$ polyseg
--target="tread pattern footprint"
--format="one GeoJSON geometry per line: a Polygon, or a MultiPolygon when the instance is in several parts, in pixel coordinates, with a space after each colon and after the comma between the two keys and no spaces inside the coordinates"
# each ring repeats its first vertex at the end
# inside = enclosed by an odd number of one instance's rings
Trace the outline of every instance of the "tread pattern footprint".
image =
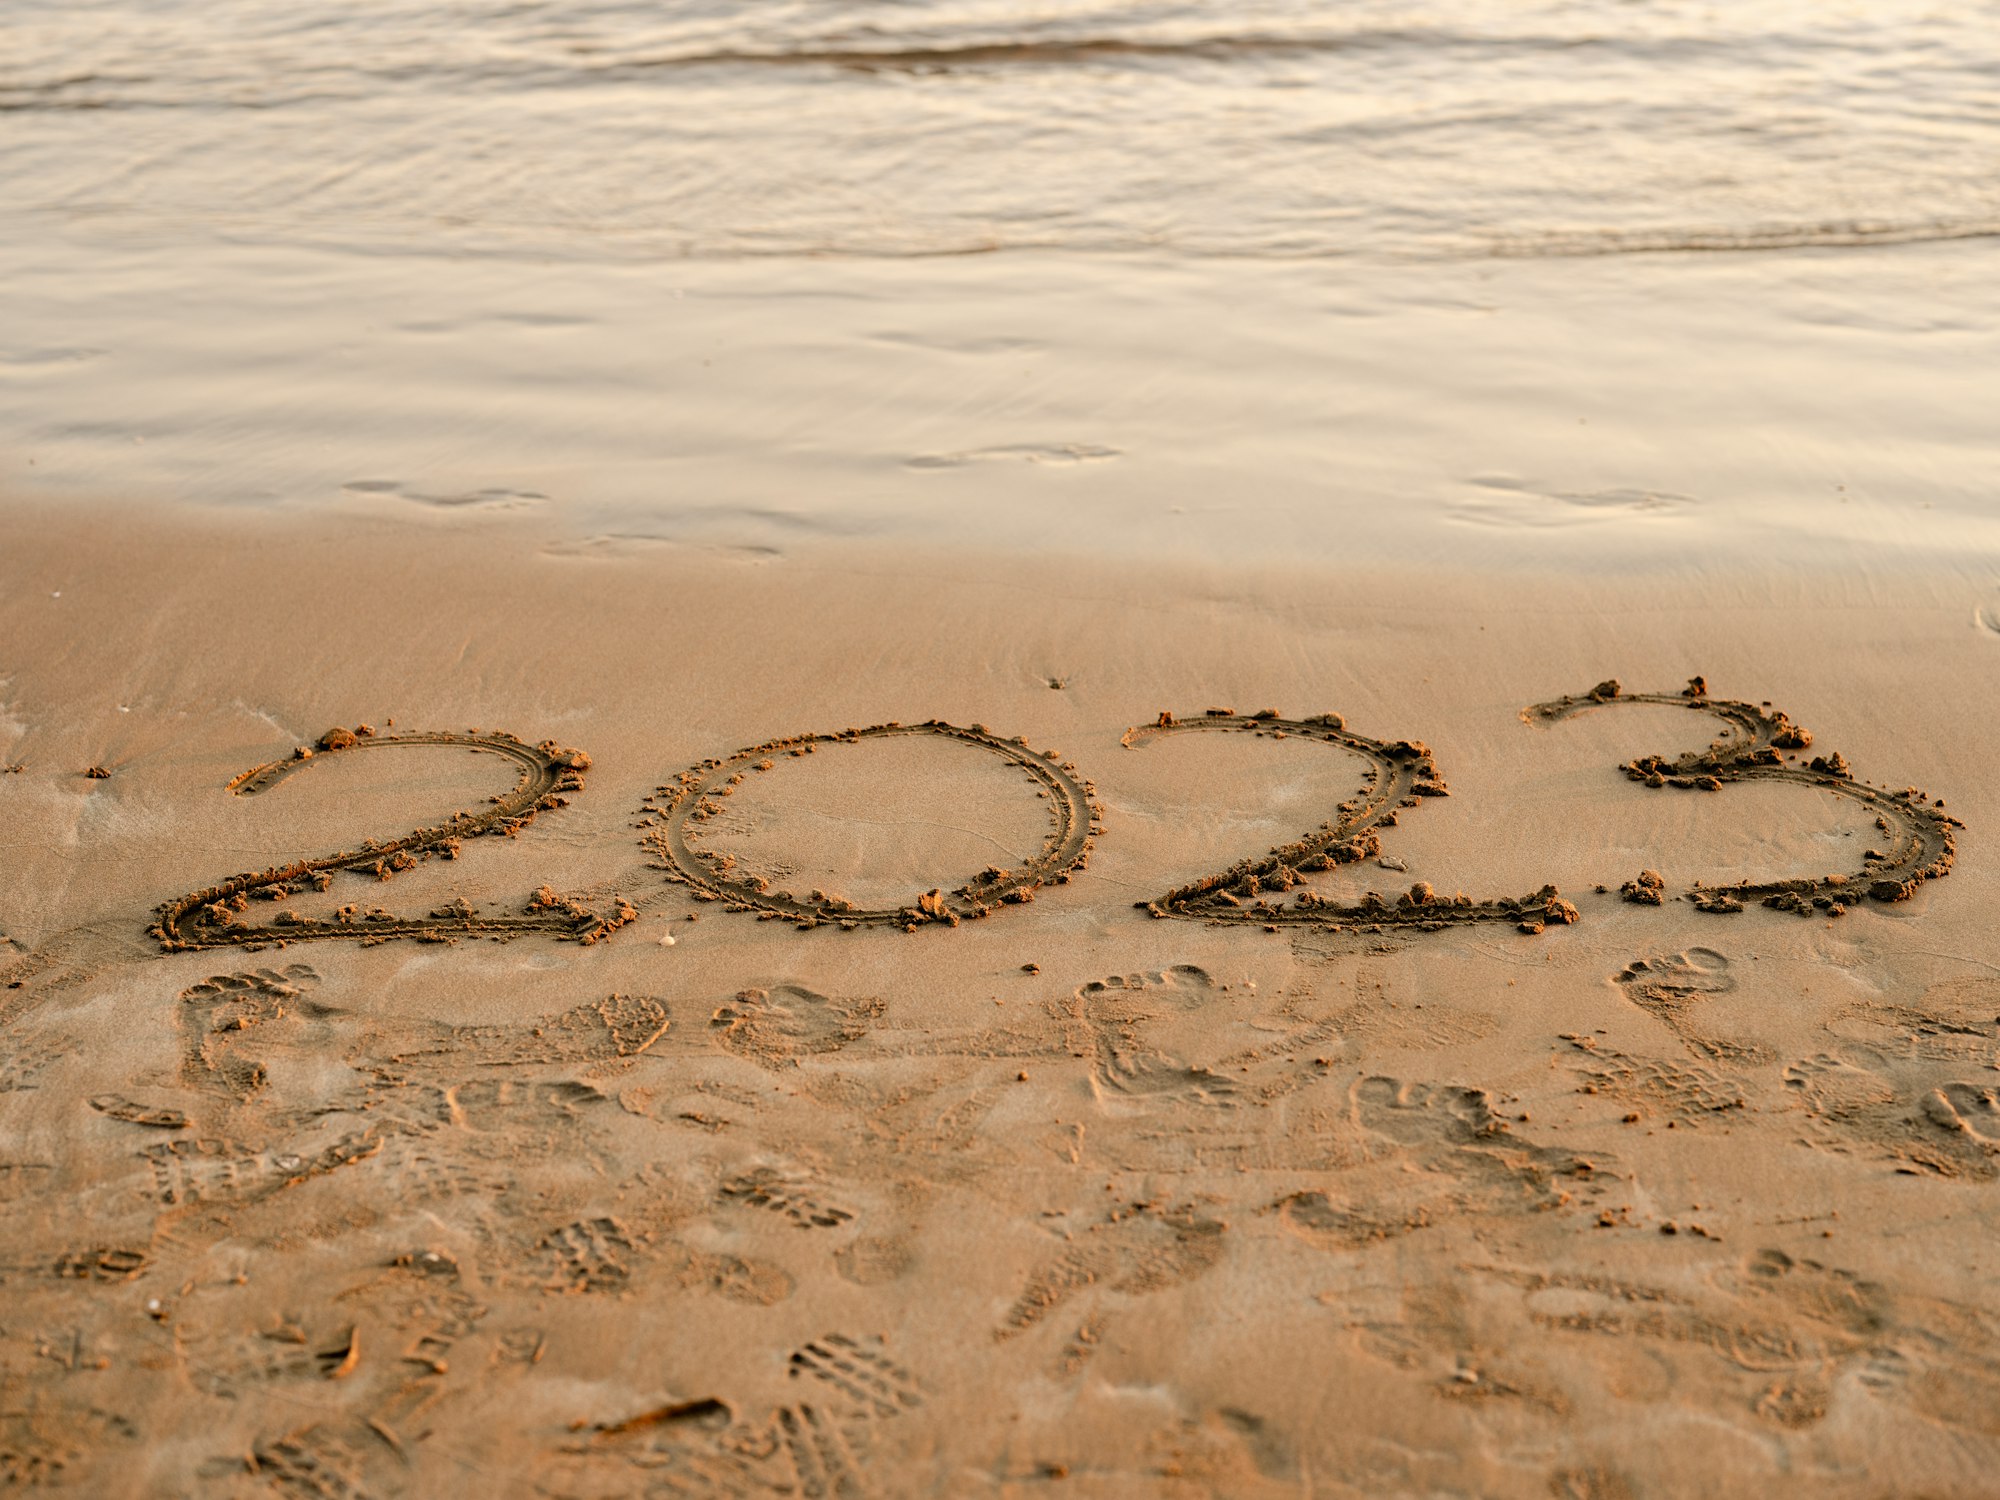
{"type": "Polygon", "coordinates": [[[766,1209],[783,1216],[800,1228],[833,1228],[853,1220],[855,1216],[850,1210],[820,1200],[811,1185],[789,1178],[775,1168],[758,1167],[724,1180],[719,1190],[720,1199],[766,1209]]]}
{"type": "Polygon", "coordinates": [[[875,1448],[884,1425],[919,1413],[928,1399],[921,1380],[892,1357],[883,1340],[832,1331],[793,1350],[784,1361],[791,1398],[766,1407],[761,1416],[744,1415],[736,1402],[712,1397],[679,1403],[598,1429],[593,1439],[566,1449],[581,1460],[617,1463],[611,1489],[591,1488],[590,1493],[635,1493],[642,1474],[647,1496],[711,1500],[747,1500],[751,1496],[780,1495],[857,1500],[883,1492],[869,1480],[875,1448]]]}
{"type": "Polygon", "coordinates": [[[542,1249],[553,1263],[552,1288],[557,1290],[584,1294],[622,1290],[631,1279],[634,1247],[621,1222],[606,1215],[571,1222],[552,1230],[543,1238],[542,1249]]]}
{"type": "Polygon", "coordinates": [[[1581,1088],[1584,1093],[1601,1094],[1658,1111],[1683,1124],[1697,1125],[1718,1115],[1749,1108],[1744,1091],[1736,1082],[1712,1069],[1666,1059],[1629,1055],[1585,1035],[1566,1033],[1561,1036],[1584,1061],[1573,1058],[1584,1081],[1581,1088]]]}
{"type": "Polygon", "coordinates": [[[924,1405],[924,1395],[915,1375],[889,1357],[880,1339],[865,1340],[832,1332],[801,1347],[788,1358],[788,1375],[793,1379],[809,1378],[828,1387],[853,1408],[883,1419],[899,1416],[924,1405]]]}

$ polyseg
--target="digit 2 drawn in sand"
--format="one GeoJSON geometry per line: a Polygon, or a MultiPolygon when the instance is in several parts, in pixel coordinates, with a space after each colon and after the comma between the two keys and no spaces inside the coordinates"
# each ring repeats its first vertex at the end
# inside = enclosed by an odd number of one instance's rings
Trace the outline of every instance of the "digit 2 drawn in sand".
{"type": "Polygon", "coordinates": [[[791,919],[806,928],[830,921],[848,929],[862,925],[915,927],[932,921],[951,925],[988,914],[995,905],[1026,903],[1043,884],[1066,882],[1071,871],[1084,866],[1099,814],[1089,782],[1053,752],[1036,753],[1022,740],[1001,738],[979,725],[961,727],[936,720],[915,724],[890,723],[832,734],[808,734],[766,742],[690,768],[647,800],[647,813],[660,819],[643,841],[663,859],[657,867],[704,899],[727,901],[731,908],[791,919]],[[903,907],[863,909],[818,890],[803,897],[769,889],[769,881],[753,874],[733,874],[734,857],[692,846],[689,834],[722,809],[715,799],[729,796],[749,771],[769,770],[777,754],[809,755],[816,745],[915,735],[935,736],[988,750],[1020,767],[1050,801],[1051,829],[1039,854],[1015,870],[988,869],[950,893],[935,889],[903,907]]]}
{"type": "MultiPolygon", "coordinates": [[[[1838,915],[1864,895],[1886,902],[1906,900],[1924,880],[1946,876],[1955,860],[1954,829],[1964,826],[1912,786],[1896,792],[1857,781],[1838,752],[1819,755],[1800,766],[1795,755],[1811,746],[1812,735],[1781,712],[1739,701],[1710,699],[1704,678],[1696,677],[1678,694],[1629,694],[1611,679],[1584,694],[1567,696],[1523,710],[1523,721],[1555,723],[1607,705],[1632,703],[1681,707],[1723,720],[1725,731],[1704,750],[1685,752],[1671,762],[1658,754],[1641,757],[1621,767],[1627,777],[1650,787],[1718,791],[1725,783],[1751,781],[1779,782],[1814,787],[1853,800],[1873,812],[1885,847],[1871,850],[1856,872],[1709,887],[1697,881],[1685,894],[1701,911],[1739,912],[1747,900],[1808,916],[1817,911],[1838,915]]],[[[1623,888],[1627,900],[1657,905],[1665,900],[1663,879],[1649,870],[1623,888]]]]}
{"type": "Polygon", "coordinates": [[[385,748],[454,746],[507,758],[521,769],[515,789],[493,798],[484,812],[458,812],[444,822],[386,841],[367,840],[359,847],[236,876],[161,905],[152,933],[168,951],[334,937],[376,940],[408,936],[440,942],[464,935],[509,936],[539,932],[592,942],[634,915],[622,902],[615,917],[605,918],[542,886],[521,915],[482,915],[463,900],[419,918],[347,907],[332,921],[282,911],[269,924],[242,920],[250,895],[278,901],[304,886],[325,890],[336,870],[370,870],[383,880],[434,855],[456,858],[460,840],[484,834],[512,836],[543,810],[567,805],[562,793],[582,789],[590,760],[584,752],[557,746],[552,740],[532,746],[502,731],[428,732],[382,735],[365,727],[329,730],[314,748],[300,747],[291,757],[258,766],[231,781],[230,790],[238,796],[260,795],[327,757],[385,748]]]}
{"type": "Polygon", "coordinates": [[[1574,923],[1578,912],[1550,886],[1523,898],[1474,901],[1464,896],[1440,897],[1421,882],[1392,904],[1371,893],[1355,904],[1334,903],[1307,888],[1292,905],[1283,905],[1284,893],[1304,883],[1308,875],[1371,858],[1380,852],[1379,830],[1395,826],[1401,809],[1416,807],[1421,797],[1449,795],[1428,746],[1417,741],[1383,742],[1352,733],[1336,713],[1299,720],[1282,718],[1272,709],[1247,716],[1213,708],[1200,717],[1182,721],[1163,711],[1155,723],[1128,730],[1121,743],[1128,749],[1165,734],[1193,730],[1247,732],[1279,738],[1298,737],[1346,748],[1369,762],[1361,794],[1338,807],[1336,817],[1301,838],[1137,905],[1158,917],[1277,925],[1305,925],[1330,930],[1394,925],[1433,930],[1468,922],[1509,921],[1530,932],[1541,932],[1547,922],[1574,923]]]}

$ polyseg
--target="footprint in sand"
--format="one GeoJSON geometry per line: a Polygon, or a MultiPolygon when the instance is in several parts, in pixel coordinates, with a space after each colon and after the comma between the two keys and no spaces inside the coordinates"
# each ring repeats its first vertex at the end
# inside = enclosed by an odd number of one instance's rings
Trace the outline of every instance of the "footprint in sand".
{"type": "Polygon", "coordinates": [[[1983,977],[1945,981],[1930,987],[1917,1005],[1865,1000],[1847,1007],[1832,1019],[1829,1030],[1885,1060],[1920,1060],[1990,1064],[2000,1059],[2000,980],[1983,977]]]}
{"type": "Polygon", "coordinates": [[[1220,1262],[1226,1249],[1226,1225],[1190,1205],[1161,1207],[1139,1204],[1109,1211],[1106,1217],[1083,1232],[1061,1255],[1034,1272],[994,1335],[1001,1341],[1029,1331],[1071,1298],[1098,1287],[1128,1294],[1142,1294],[1178,1285],[1202,1275],[1220,1262]]]}
{"type": "Polygon", "coordinates": [[[1080,1028],[1090,1056],[1092,1086],[1100,1100],[1110,1095],[1210,1107],[1234,1105],[1241,1090],[1235,1080],[1140,1041],[1142,1031],[1154,1024],[1205,1010],[1217,1000],[1215,983],[1206,972],[1189,964],[1161,971],[1092,981],[1076,990],[1068,1006],[1068,1019],[1080,1028]]]}
{"type": "Polygon", "coordinates": [[[546,1486],[550,1494],[628,1494],[675,1496],[744,1497],[755,1495],[860,1496],[878,1492],[868,1477],[886,1424],[911,1417],[926,1405],[926,1389],[913,1373],[893,1359],[881,1339],[834,1332],[809,1341],[784,1358],[787,1390],[782,1401],[746,1399],[748,1392],[702,1395],[595,1425],[582,1440],[562,1443],[555,1461],[564,1476],[560,1486],[546,1486]]]}
{"type": "Polygon", "coordinates": [[[1326,1188],[1295,1193],[1274,1205],[1285,1228],[1311,1242],[1352,1247],[1403,1234],[1447,1218],[1554,1211],[1578,1196],[1589,1197],[1601,1164],[1512,1135],[1510,1124],[1496,1114],[1486,1091],[1461,1085],[1412,1082],[1377,1075],[1357,1081],[1349,1092],[1352,1119],[1374,1142],[1364,1147],[1368,1164],[1349,1171],[1326,1188]]]}
{"type": "Polygon", "coordinates": [[[1891,1300],[1885,1287],[1844,1270],[1768,1247],[1755,1252],[1722,1279],[1726,1286],[1742,1295],[1779,1304],[1788,1315],[1827,1324],[1855,1337],[1875,1336],[1893,1324],[1891,1300]]]}
{"type": "Polygon", "coordinates": [[[1741,1065],[1766,1063],[1775,1060],[1767,1048],[1707,1036],[1693,1023],[1697,1010],[1711,998],[1734,991],[1738,984],[1730,971],[1730,961],[1722,954],[1706,947],[1694,947],[1677,952],[1637,958],[1615,977],[1627,999],[1656,1018],[1697,1055],[1713,1060],[1741,1065]]]}
{"type": "Polygon", "coordinates": [[[1894,1088],[1878,1075],[1829,1054],[1820,1054],[1788,1066],[1783,1073],[1784,1084],[1810,1114],[1832,1121],[1845,1121],[1858,1118],[1870,1110],[1892,1103],[1896,1096],[1894,1088]]]}
{"type": "Polygon", "coordinates": [[[895,1417],[924,1405],[922,1388],[913,1374],[888,1356],[880,1340],[833,1333],[803,1345],[788,1358],[788,1378],[815,1381],[828,1388],[845,1406],[879,1419],[895,1417]]]}
{"type": "Polygon", "coordinates": [[[1949,1082],[1934,1090],[1924,1101],[1925,1112],[1934,1123],[1946,1130],[1966,1133],[1991,1146],[2000,1147],[2000,1087],[1962,1082],[1949,1082]]]}
{"type": "Polygon", "coordinates": [[[1678,952],[1639,958],[1628,964],[1617,979],[1634,992],[1653,991],[1678,995],[1713,994],[1727,993],[1737,986],[1729,972],[1730,962],[1723,954],[1705,947],[1694,947],[1678,952]]]}
{"type": "Polygon", "coordinates": [[[1363,1127],[1407,1146],[1462,1145],[1489,1139],[1502,1132],[1484,1091],[1462,1086],[1405,1082],[1389,1077],[1370,1077],[1357,1084],[1353,1093],[1356,1116],[1363,1127]]]}
{"type": "Polygon", "coordinates": [[[747,988],[712,1012],[710,1026],[721,1047],[769,1067],[786,1066],[794,1057],[834,1053],[865,1036],[886,1007],[880,999],[839,1000],[789,982],[769,988],[747,988]]]}
{"type": "Polygon", "coordinates": [[[792,1177],[774,1167],[757,1167],[730,1177],[719,1186],[718,1195],[723,1202],[739,1203],[778,1214],[802,1229],[834,1228],[851,1221],[855,1216],[852,1211],[824,1200],[814,1184],[792,1177]]]}
{"type": "Polygon", "coordinates": [[[635,1247],[623,1224],[613,1217],[602,1216],[579,1220],[551,1229],[538,1246],[549,1271],[547,1286],[559,1292],[582,1294],[622,1290],[630,1279],[635,1247]]]}
{"type": "Polygon", "coordinates": [[[182,991],[179,1016],[182,1035],[181,1082],[185,1087],[247,1099],[263,1088],[267,1077],[264,1063],[237,1054],[245,1034],[292,1015],[319,1021],[338,1013],[334,1009],[305,999],[306,991],[319,984],[319,975],[309,966],[299,962],[281,970],[269,968],[212,976],[182,991]]]}
{"type": "Polygon", "coordinates": [[[869,1287],[885,1285],[900,1279],[913,1270],[917,1259],[915,1251],[906,1241],[887,1237],[861,1237],[850,1242],[834,1252],[835,1269],[846,1280],[858,1286],[869,1287]]]}

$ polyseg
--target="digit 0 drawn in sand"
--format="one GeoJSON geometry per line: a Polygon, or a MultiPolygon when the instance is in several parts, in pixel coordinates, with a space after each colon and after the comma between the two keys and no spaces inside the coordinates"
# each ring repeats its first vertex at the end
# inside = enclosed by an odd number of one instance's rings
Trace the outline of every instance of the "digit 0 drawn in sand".
{"type": "MultiPolygon", "coordinates": [[[[1925,880],[1946,876],[1955,860],[1954,829],[1964,826],[1914,787],[1892,791],[1857,780],[1837,751],[1817,756],[1800,766],[1797,755],[1812,745],[1812,735],[1781,712],[1742,701],[1710,699],[1704,678],[1696,677],[1678,694],[1631,694],[1611,679],[1584,693],[1534,705],[1522,711],[1523,722],[1556,723],[1611,704],[1643,704],[1681,707],[1722,720],[1725,730],[1705,750],[1684,752],[1671,762],[1658,754],[1641,757],[1622,766],[1626,778],[1650,787],[1716,791],[1731,782],[1779,782],[1818,788],[1859,803],[1874,814],[1884,848],[1870,850],[1858,871],[1711,887],[1698,882],[1682,896],[1704,912],[1737,912],[1750,900],[1803,916],[1819,913],[1838,916],[1864,896],[1887,903],[1908,899],[1925,880]]],[[[1656,906],[1666,899],[1664,879],[1649,870],[1625,886],[1626,899],[1656,906]]]]}
{"type": "Polygon", "coordinates": [[[978,725],[961,727],[934,720],[916,724],[890,723],[831,734],[807,734],[767,742],[691,768],[646,799],[647,827],[642,843],[661,858],[656,867],[703,899],[725,901],[731,909],[790,919],[805,928],[833,922],[847,929],[865,925],[916,928],[927,923],[953,924],[986,915],[997,906],[1029,902],[1042,885],[1066,883],[1072,871],[1084,867],[1101,812],[1076,768],[1052,752],[1035,753],[1022,739],[1005,739],[978,725]],[[802,896],[770,888],[765,877],[732,873],[737,862],[729,855],[696,847],[691,839],[749,773],[770,769],[777,755],[798,756],[813,753],[816,746],[902,736],[934,736],[987,750],[1020,767],[1049,803],[1051,828],[1040,853],[1015,870],[988,869],[949,893],[936,889],[899,908],[862,908],[822,891],[802,896]]]}
{"type": "Polygon", "coordinates": [[[361,846],[237,876],[161,905],[151,932],[168,951],[225,946],[253,946],[315,938],[349,938],[372,942],[403,936],[438,942],[469,936],[509,937],[538,932],[593,943],[637,914],[621,901],[614,916],[604,917],[543,885],[531,898],[523,914],[481,914],[461,900],[419,918],[347,906],[331,921],[283,910],[268,924],[243,920],[250,896],[277,901],[304,888],[327,889],[336,870],[367,871],[382,881],[431,857],[456,858],[462,839],[483,835],[513,837],[541,811],[566,806],[565,792],[582,789],[590,758],[582,751],[558,747],[552,740],[531,746],[502,731],[430,732],[380,735],[364,724],[355,730],[330,729],[314,747],[299,747],[291,757],[252,768],[229,783],[236,796],[257,796],[331,755],[351,755],[367,749],[452,746],[505,758],[519,767],[520,777],[512,791],[492,797],[484,812],[459,811],[446,821],[387,841],[367,840],[361,846]]]}
{"type": "Polygon", "coordinates": [[[1371,891],[1359,903],[1332,902],[1308,887],[1289,906],[1284,893],[1306,885],[1307,876],[1378,856],[1381,830],[1396,826],[1401,810],[1417,806],[1422,797],[1449,795],[1429,748],[1417,741],[1382,742],[1347,731],[1340,715],[1328,713],[1301,720],[1282,718],[1275,709],[1242,716],[1226,709],[1214,709],[1185,721],[1163,711],[1155,723],[1128,730],[1120,743],[1131,750],[1163,735],[1193,730],[1304,738],[1345,748],[1368,762],[1360,795],[1338,807],[1336,817],[1293,842],[1138,904],[1156,917],[1311,927],[1328,931],[1375,930],[1391,926],[1430,931],[1473,922],[1504,921],[1532,933],[1577,920],[1577,910],[1550,885],[1524,898],[1475,901],[1465,896],[1442,896],[1421,881],[1391,903],[1371,891]]]}

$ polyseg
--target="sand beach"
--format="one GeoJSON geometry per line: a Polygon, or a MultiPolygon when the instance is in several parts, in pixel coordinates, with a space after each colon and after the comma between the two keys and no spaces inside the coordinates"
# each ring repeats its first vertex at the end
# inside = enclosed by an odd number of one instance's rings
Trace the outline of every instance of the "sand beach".
{"type": "Polygon", "coordinates": [[[1489,10],[1215,19],[1131,4],[1057,18],[974,4],[794,14],[477,7],[461,28],[412,0],[352,24],[270,13],[22,12],[0,77],[19,212],[0,241],[0,1486],[97,1496],[984,1497],[1988,1495],[2000,1481],[2000,945],[1993,940],[2000,617],[1993,207],[1969,167],[1994,145],[1991,43],[1941,17],[1489,10]]]}

